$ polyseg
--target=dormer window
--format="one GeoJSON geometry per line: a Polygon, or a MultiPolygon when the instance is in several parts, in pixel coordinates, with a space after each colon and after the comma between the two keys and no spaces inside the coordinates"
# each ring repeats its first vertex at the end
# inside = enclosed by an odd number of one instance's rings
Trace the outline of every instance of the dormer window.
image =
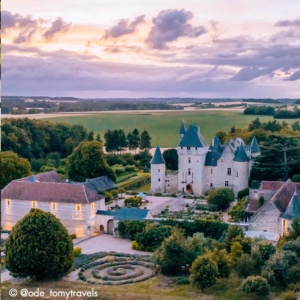
{"type": "Polygon", "coordinates": [[[31,207],[33,208],[37,208],[37,201],[31,201],[31,207]]]}
{"type": "Polygon", "coordinates": [[[57,208],[57,203],[51,203],[51,208],[52,210],[56,210],[57,208]]]}
{"type": "Polygon", "coordinates": [[[181,151],[183,148],[184,147],[181,147],[181,151]]]}
{"type": "Polygon", "coordinates": [[[197,147],[194,148],[197,150],[197,147]]]}
{"type": "Polygon", "coordinates": [[[12,200],[8,199],[6,201],[6,206],[10,207],[11,205],[11,201],[12,200]]]}
{"type": "Polygon", "coordinates": [[[77,211],[81,211],[81,205],[80,204],[76,204],[75,209],[77,211]]]}

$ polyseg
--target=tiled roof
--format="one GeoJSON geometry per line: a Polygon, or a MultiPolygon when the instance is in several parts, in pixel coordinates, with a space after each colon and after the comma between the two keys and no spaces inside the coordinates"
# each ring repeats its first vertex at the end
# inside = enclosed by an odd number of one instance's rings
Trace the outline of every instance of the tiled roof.
{"type": "Polygon", "coordinates": [[[153,156],[150,162],[152,164],[165,164],[165,161],[163,157],[160,149],[157,145],[153,156]]]}
{"type": "Polygon", "coordinates": [[[88,179],[82,184],[90,188],[95,190],[96,192],[105,190],[104,191],[112,189],[117,188],[117,185],[107,176],[103,176],[96,178],[92,179],[88,179]]]}
{"type": "Polygon", "coordinates": [[[114,220],[143,220],[147,215],[149,211],[148,209],[128,208],[121,208],[117,211],[108,211],[98,210],[97,213],[99,215],[103,215],[114,216],[114,220]]]}
{"type": "Polygon", "coordinates": [[[244,162],[249,161],[248,157],[243,146],[241,144],[241,146],[237,148],[234,159],[233,161],[240,162],[244,162]]]}
{"type": "Polygon", "coordinates": [[[29,178],[34,177],[37,181],[42,182],[50,182],[65,183],[65,182],[56,171],[48,171],[50,172],[46,172],[38,174],[32,176],[26,177],[19,179],[16,180],[21,181],[27,181],[32,182],[32,179],[29,178]]]}
{"type": "Polygon", "coordinates": [[[55,202],[78,203],[87,203],[99,200],[104,197],[96,193],[92,190],[88,188],[83,185],[74,185],[66,183],[40,182],[13,181],[1,191],[1,197],[10,199],[19,200],[31,200],[47,202],[55,202]]]}
{"type": "Polygon", "coordinates": [[[246,211],[249,212],[256,212],[258,209],[258,202],[260,201],[256,200],[250,200],[246,208],[246,211]]]}
{"type": "Polygon", "coordinates": [[[192,123],[181,140],[178,146],[181,147],[206,147],[208,146],[206,142],[202,136],[197,126],[193,124],[192,123]]]}
{"type": "Polygon", "coordinates": [[[185,129],[184,124],[182,124],[180,130],[180,134],[185,134],[186,130],[185,129]]]}
{"type": "Polygon", "coordinates": [[[223,150],[221,143],[218,137],[214,137],[211,145],[210,146],[209,150],[216,152],[222,152],[223,150]]]}
{"type": "Polygon", "coordinates": [[[205,166],[217,166],[217,162],[220,157],[221,157],[222,153],[220,152],[213,152],[209,151],[208,153],[207,151],[205,162],[205,166]]]}
{"type": "Polygon", "coordinates": [[[276,190],[276,191],[280,189],[284,184],[286,182],[280,181],[263,181],[262,180],[260,189],[263,190],[276,190]]]}
{"type": "Polygon", "coordinates": [[[250,145],[251,152],[254,153],[259,153],[260,151],[258,143],[255,136],[254,136],[250,145]]]}
{"type": "Polygon", "coordinates": [[[281,217],[285,219],[289,219],[290,220],[298,218],[300,218],[300,197],[297,196],[296,189],[285,211],[281,217]]]}

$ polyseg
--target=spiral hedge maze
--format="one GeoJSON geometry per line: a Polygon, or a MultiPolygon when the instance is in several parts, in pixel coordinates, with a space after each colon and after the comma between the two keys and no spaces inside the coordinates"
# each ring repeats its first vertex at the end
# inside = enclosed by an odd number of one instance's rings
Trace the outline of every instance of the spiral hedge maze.
{"type": "Polygon", "coordinates": [[[118,285],[125,284],[134,283],[146,280],[152,277],[157,273],[158,267],[151,262],[149,258],[143,257],[111,257],[108,259],[101,259],[97,261],[82,266],[78,274],[80,280],[93,284],[112,285],[118,285]]]}

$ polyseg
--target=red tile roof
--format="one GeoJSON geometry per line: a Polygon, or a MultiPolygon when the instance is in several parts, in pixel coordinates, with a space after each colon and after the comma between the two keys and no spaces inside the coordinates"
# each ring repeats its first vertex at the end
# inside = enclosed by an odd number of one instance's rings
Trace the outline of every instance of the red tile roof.
{"type": "Polygon", "coordinates": [[[276,191],[280,189],[283,185],[286,182],[280,181],[263,181],[262,180],[260,189],[263,190],[276,190],[276,191]]]}
{"type": "Polygon", "coordinates": [[[31,200],[47,202],[56,202],[77,203],[81,203],[83,204],[93,202],[102,199],[103,197],[83,185],[76,185],[65,183],[43,182],[13,181],[1,191],[1,197],[4,198],[19,200],[31,200]]]}

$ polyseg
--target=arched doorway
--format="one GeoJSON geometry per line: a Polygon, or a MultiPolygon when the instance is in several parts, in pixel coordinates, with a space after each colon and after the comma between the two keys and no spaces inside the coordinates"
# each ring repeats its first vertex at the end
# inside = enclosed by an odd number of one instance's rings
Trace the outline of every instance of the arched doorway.
{"type": "Polygon", "coordinates": [[[102,225],[100,225],[100,233],[104,233],[104,226],[102,225]]]}
{"type": "Polygon", "coordinates": [[[113,234],[113,220],[112,219],[108,221],[107,226],[107,233],[109,234],[113,234]]]}
{"type": "Polygon", "coordinates": [[[187,184],[186,189],[186,193],[192,193],[193,192],[192,185],[191,184],[187,184]]]}

